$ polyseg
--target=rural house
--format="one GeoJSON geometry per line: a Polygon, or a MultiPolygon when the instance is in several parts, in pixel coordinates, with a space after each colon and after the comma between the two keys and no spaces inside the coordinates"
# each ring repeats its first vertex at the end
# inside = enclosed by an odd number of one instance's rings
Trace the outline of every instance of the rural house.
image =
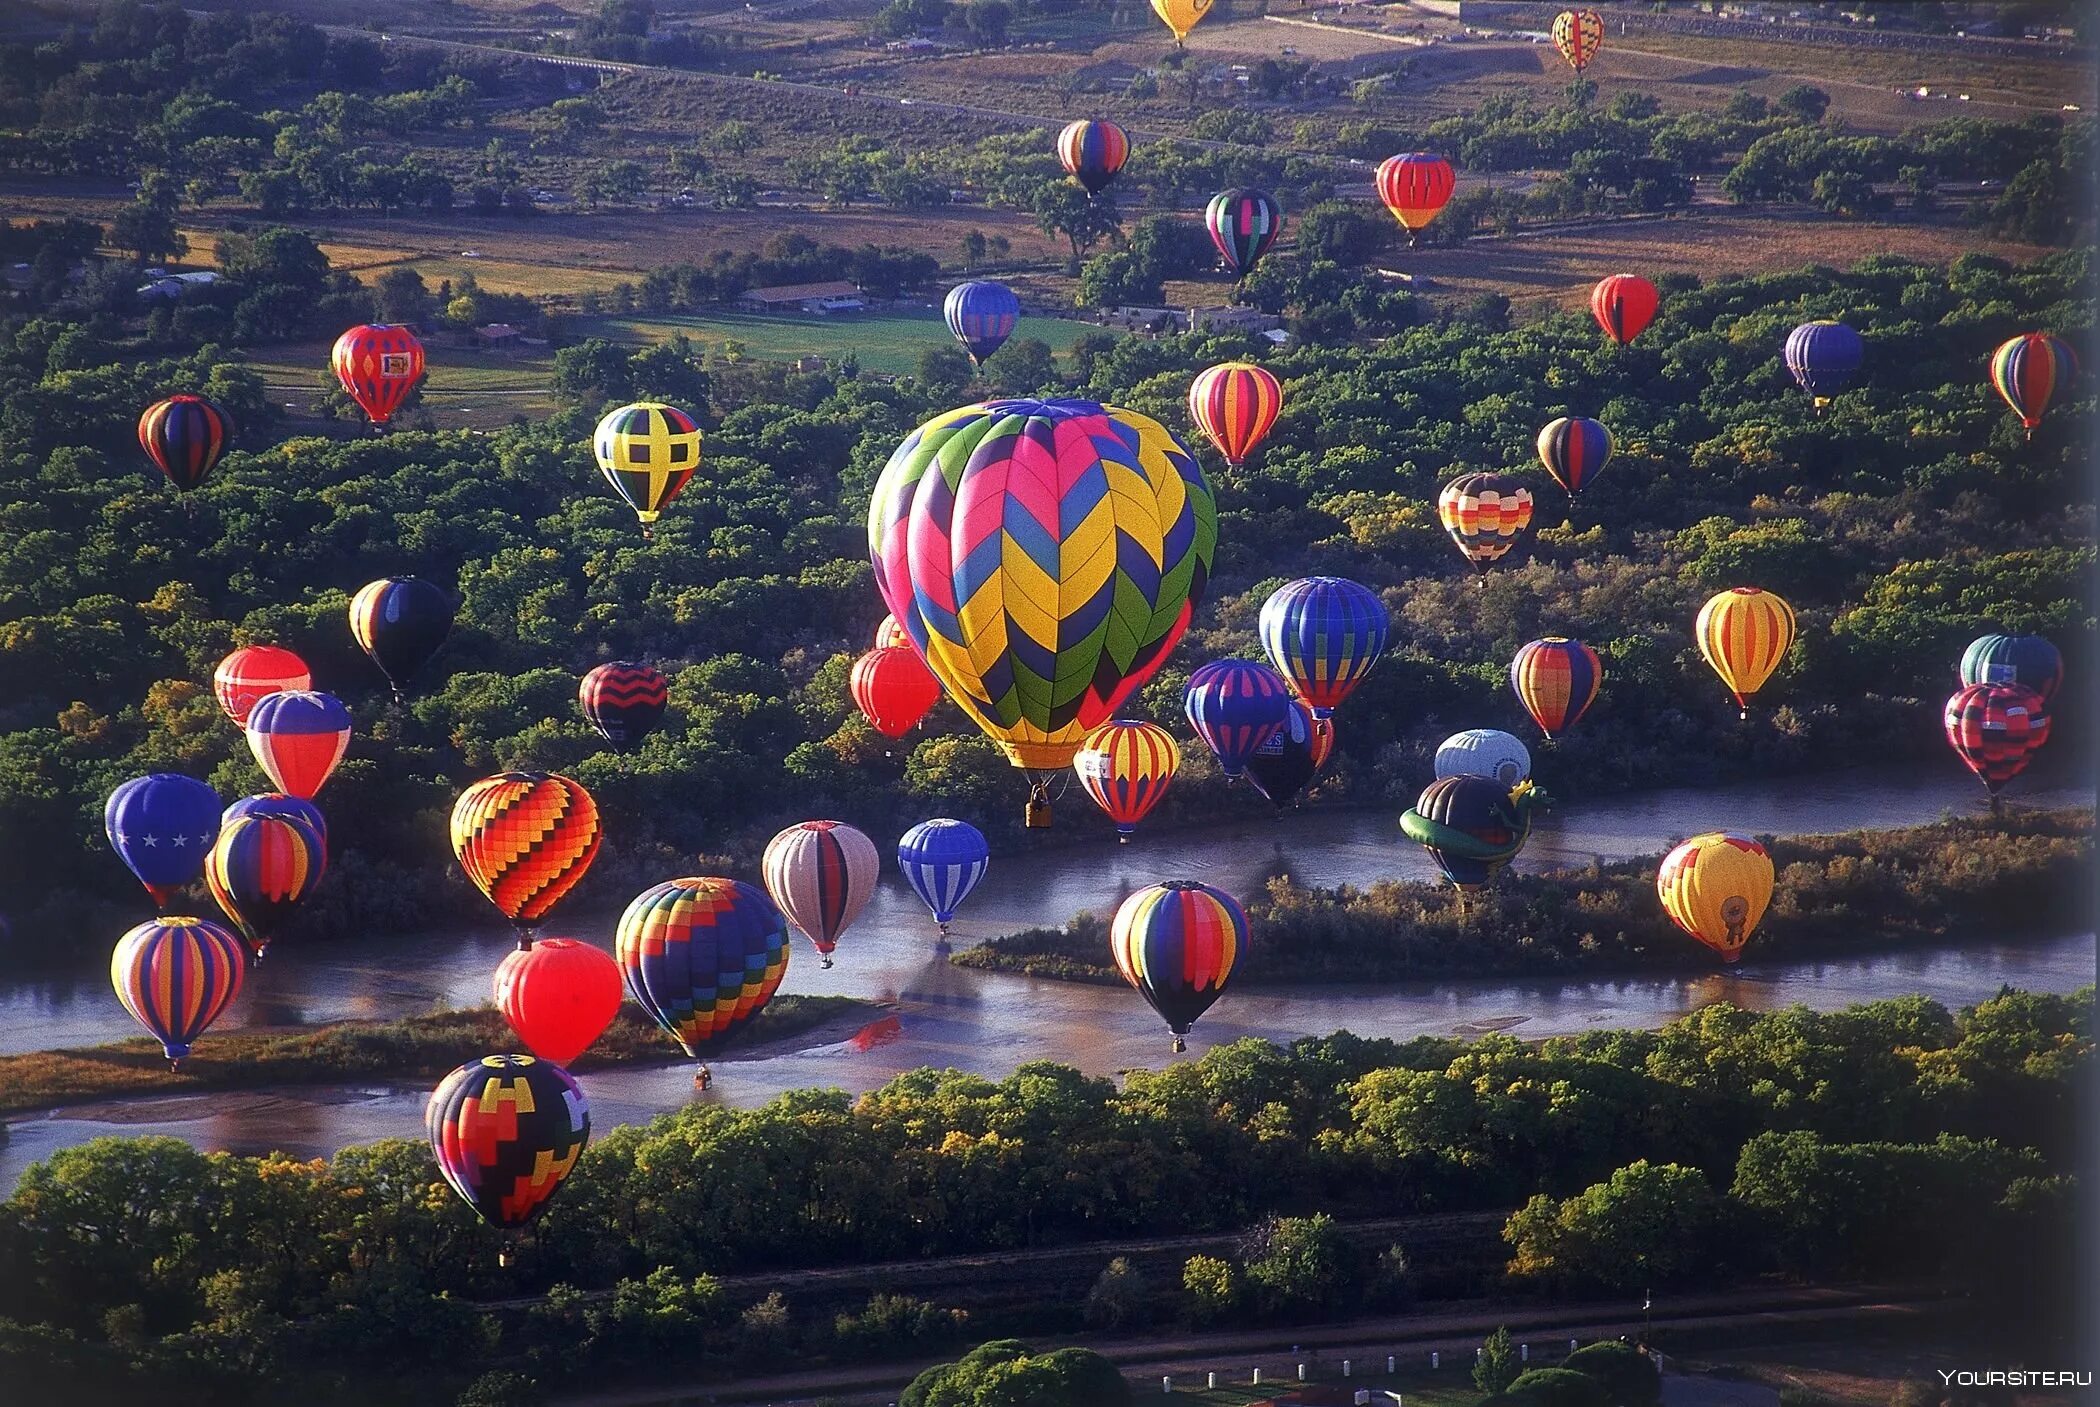
{"type": "Polygon", "coordinates": [[[748,312],[825,314],[862,311],[867,305],[857,286],[844,280],[809,284],[781,286],[747,290],[738,300],[739,307],[748,312]]]}

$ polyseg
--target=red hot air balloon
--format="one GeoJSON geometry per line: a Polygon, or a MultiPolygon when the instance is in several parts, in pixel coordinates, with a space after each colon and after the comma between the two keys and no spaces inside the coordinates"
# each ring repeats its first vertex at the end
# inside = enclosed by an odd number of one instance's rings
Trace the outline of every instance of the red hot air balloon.
{"type": "Polygon", "coordinates": [[[620,966],[611,955],[590,944],[566,938],[549,938],[507,954],[494,977],[494,1002],[527,1049],[542,1059],[566,1067],[602,1035],[617,1014],[624,997],[620,966]]]}
{"type": "Polygon", "coordinates": [[[214,692],[224,712],[236,725],[244,728],[256,703],[273,692],[310,690],[311,674],[305,663],[292,651],[272,645],[253,645],[237,649],[223,659],[214,672],[214,692]]]}
{"type": "Polygon", "coordinates": [[[1277,379],[1263,367],[1242,361],[1216,365],[1198,374],[1191,385],[1188,402],[1192,422],[1215,444],[1231,466],[1239,467],[1267,436],[1282,407],[1282,391],[1277,379]]]}
{"type": "Polygon", "coordinates": [[[267,696],[252,707],[245,730],[251,752],[279,791],[310,801],[329,777],[346,750],[354,726],[347,710],[332,694],[312,691],[281,691],[267,696]]]}
{"type": "Polygon", "coordinates": [[[1408,233],[1410,247],[1415,247],[1421,230],[1429,224],[1448,202],[1455,188],[1455,173],[1447,160],[1437,154],[1417,152],[1388,157],[1378,168],[1376,184],[1381,200],[1408,233]]]}
{"type": "Polygon", "coordinates": [[[2047,706],[2038,694],[2018,684],[1969,684],[1948,699],[1943,718],[1945,734],[1952,749],[1986,786],[1994,815],[2001,809],[2000,789],[2027,768],[2033,756],[2048,740],[2051,726],[2047,706]]]}
{"type": "Polygon", "coordinates": [[[422,345],[407,327],[398,325],[360,325],[343,332],[334,345],[331,364],[346,393],[363,410],[375,426],[384,426],[425,374],[425,359],[422,345]]]}
{"type": "Polygon", "coordinates": [[[1650,325],[1659,307],[1660,295],[1655,285],[1645,278],[1626,274],[1616,274],[1603,279],[1594,288],[1591,299],[1591,309],[1597,322],[1618,345],[1625,346],[1650,325]]]}
{"type": "Polygon", "coordinates": [[[915,651],[907,647],[895,646],[874,649],[856,661],[849,679],[850,693],[871,725],[886,738],[898,739],[923,720],[941,697],[941,685],[915,651]]]}
{"type": "Polygon", "coordinates": [[[223,410],[210,401],[197,395],[179,394],[154,403],[141,416],[136,429],[140,446],[179,493],[195,489],[218,463],[233,435],[232,423],[223,410]]]}

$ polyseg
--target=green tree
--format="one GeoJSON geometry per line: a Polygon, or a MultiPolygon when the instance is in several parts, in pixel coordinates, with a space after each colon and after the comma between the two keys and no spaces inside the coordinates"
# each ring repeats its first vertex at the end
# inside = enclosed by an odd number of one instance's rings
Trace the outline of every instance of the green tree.
{"type": "Polygon", "coordinates": [[[1310,1217],[1283,1217],[1270,1220],[1250,1241],[1243,1258],[1243,1274],[1259,1308],[1268,1314],[1315,1315],[1331,1309],[1357,1280],[1351,1246],[1331,1216],[1323,1213],[1310,1217]]]}
{"type": "Polygon", "coordinates": [[[1038,187],[1029,205],[1045,235],[1058,235],[1068,240],[1074,267],[1102,240],[1120,237],[1121,231],[1120,216],[1110,192],[1090,198],[1083,189],[1067,180],[1052,180],[1038,187]]]}
{"type": "Polygon", "coordinates": [[[1220,1258],[1198,1254],[1184,1262],[1183,1287],[1188,1296],[1190,1321],[1199,1327],[1225,1322],[1238,1308],[1242,1298],[1241,1279],[1231,1263],[1220,1258]]]}
{"type": "Polygon", "coordinates": [[[1491,1396],[1504,1392],[1521,1372],[1516,1346],[1508,1328],[1501,1325],[1482,1342],[1472,1372],[1473,1382],[1482,1392],[1491,1396]]]}
{"type": "Polygon", "coordinates": [[[1652,1164],[1643,1159],[1614,1172],[1608,1180],[1560,1202],[1540,1193],[1510,1218],[1503,1235],[1513,1248],[1510,1274],[1565,1284],[1593,1284],[1620,1289],[1642,1289],[1651,1284],[1671,1284],[1709,1268],[1716,1213],[1712,1192],[1699,1170],[1672,1164],[1652,1164]]]}
{"type": "Polygon", "coordinates": [[[1614,1407],[1655,1407],[1661,1400],[1660,1375],[1653,1358],[1632,1344],[1618,1340],[1601,1340],[1578,1349],[1563,1361],[1561,1367],[1587,1375],[1602,1386],[1614,1407]]]}
{"type": "Polygon", "coordinates": [[[1083,1314],[1089,1327],[1114,1332],[1142,1325],[1148,1316],[1149,1290],[1142,1275],[1132,1266],[1128,1258],[1119,1256],[1111,1260],[1090,1288],[1083,1305],[1083,1314]]]}
{"type": "Polygon", "coordinates": [[[1616,1407],[1616,1401],[1598,1381],[1582,1373],[1562,1368],[1539,1368],[1524,1372],[1510,1382],[1504,1393],[1509,1400],[1531,1407],[1616,1407]]]}

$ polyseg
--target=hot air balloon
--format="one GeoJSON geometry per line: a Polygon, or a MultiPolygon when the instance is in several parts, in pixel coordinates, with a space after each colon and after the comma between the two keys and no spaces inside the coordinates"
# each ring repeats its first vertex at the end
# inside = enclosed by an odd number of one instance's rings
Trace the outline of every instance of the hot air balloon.
{"type": "Polygon", "coordinates": [[[1031,780],[1030,824],[1049,824],[1048,787],[1086,737],[1152,676],[1180,638],[1206,587],[1218,536],[1212,492],[1194,455],[1157,421],[1133,412],[1080,400],[1009,400],[954,410],[921,426],[893,455],[874,489],[868,526],[876,587],[948,694],[1031,780]]]}
{"type": "Polygon", "coordinates": [[[395,700],[400,703],[406,683],[430,660],[450,632],[458,605],[452,594],[431,583],[412,576],[387,578],[367,584],[353,596],[348,613],[352,637],[387,678],[395,700]]]}
{"type": "Polygon", "coordinates": [[[835,820],[801,822],[778,833],[768,844],[761,861],[766,890],[788,918],[810,938],[828,969],[839,937],[851,926],[873,895],[879,875],[880,859],[873,842],[858,829],[835,820]]]}
{"type": "Polygon", "coordinates": [[[182,393],[154,403],[143,412],[136,427],[139,445],[179,494],[195,489],[219,462],[233,435],[232,423],[224,411],[204,397],[182,393]]]}
{"type": "Polygon", "coordinates": [[[204,872],[208,888],[224,913],[246,936],[258,961],[293,913],[314,892],[326,870],[325,841],[306,821],[278,816],[249,814],[223,821],[216,843],[209,852],[204,872]]]}
{"type": "Polygon", "coordinates": [[[856,661],[849,677],[849,690],[858,707],[877,732],[890,739],[901,738],[926,717],[941,697],[941,685],[914,650],[905,645],[874,649],[856,661]]]}
{"type": "Polygon", "coordinates": [[[1111,950],[1120,974],[1168,1022],[1175,1054],[1185,1052],[1185,1038],[1193,1023],[1217,1001],[1250,941],[1248,917],[1234,898],[1213,887],[1192,881],[1176,880],[1150,886],[1129,896],[1118,909],[1111,926],[1111,950]]]}
{"type": "Polygon", "coordinates": [[[982,879],[989,864],[989,848],[985,836],[975,827],[963,821],[942,818],[922,822],[909,829],[898,842],[898,863],[904,878],[932,912],[942,935],[946,935],[958,907],[982,879]]]}
{"type": "Polygon", "coordinates": [[[1959,669],[1962,684],[2016,684],[2037,694],[2046,703],[2053,700],[2063,680],[2063,659],[2053,644],[2040,635],[2016,635],[1992,634],[1973,640],[1962,656],[1959,669]]]}
{"type": "Polygon", "coordinates": [[[193,917],[170,916],[137,925],[119,939],[111,958],[111,982],[121,1002],[133,1018],[161,1043],[171,1069],[177,1069],[196,1039],[214,1023],[240,992],[249,955],[238,937],[219,924],[193,917]]]}
{"type": "Polygon", "coordinates": [[[886,613],[875,631],[872,648],[879,649],[895,647],[912,648],[910,638],[898,621],[894,614],[886,613]]]}
{"type": "Polygon", "coordinates": [[[1561,11],[1553,21],[1550,32],[1553,43],[1567,63],[1580,76],[1593,59],[1601,46],[1604,33],[1604,21],[1597,12],[1590,10],[1561,11]]]}
{"type": "Polygon", "coordinates": [[[1115,123],[1101,120],[1078,120],[1062,129],[1057,141],[1057,150],[1063,168],[1092,196],[1107,186],[1121,170],[1128,157],[1130,146],[1126,132],[1115,123]]]}
{"type": "Polygon", "coordinates": [[[1655,285],[1645,278],[1626,274],[1615,274],[1600,280],[1593,290],[1591,301],[1593,316],[1614,342],[1623,347],[1636,337],[1650,325],[1659,307],[1660,295],[1655,285]]]}
{"type": "Polygon", "coordinates": [[[1530,524],[1534,505],[1531,490],[1520,481],[1502,474],[1477,472],[1463,475],[1442,488],[1438,504],[1440,520],[1460,551],[1481,571],[1513,549],[1530,524]]]}
{"type": "Polygon", "coordinates": [[[1572,500],[1604,467],[1614,453],[1614,441],[1608,429],[1599,421],[1583,417],[1558,417],[1542,428],[1537,440],[1537,450],[1541,461],[1554,480],[1562,486],[1572,500]]]}
{"type": "Polygon", "coordinates": [[[2065,387],[2077,372],[2077,360],[2068,342],[2050,334],[2035,332],[2014,337],[1998,347],[1990,360],[1990,379],[2000,395],[2019,416],[2029,439],[2056,394],[2065,387]]]}
{"type": "Polygon", "coordinates": [[[1582,642],[1561,637],[1545,637],[1522,646],[1513,658],[1510,669],[1511,686],[1525,709],[1551,740],[1577,722],[1598,693],[1603,673],[1597,653],[1582,642]]]}
{"type": "Polygon", "coordinates": [[[224,712],[238,726],[245,727],[254,704],[270,693],[282,691],[305,691],[311,688],[311,675],[305,662],[290,650],[270,645],[252,645],[236,649],[222,660],[214,672],[214,692],[224,712]]]}
{"type": "Polygon", "coordinates": [[[1415,152],[1388,157],[1378,166],[1376,185],[1380,198],[1393,216],[1408,233],[1410,247],[1416,247],[1420,233],[1447,204],[1455,189],[1455,173],[1447,159],[1433,153],[1415,152]]]}
{"type": "Polygon", "coordinates": [[[790,955],[787,918],[759,887],[725,878],[689,877],[663,882],[641,893],[628,905],[617,927],[617,956],[630,992],[652,1019],[692,1057],[723,1041],[764,1007],[785,975],[790,955]]]}
{"type": "Polygon", "coordinates": [[[602,835],[598,810],[588,790],[569,777],[552,773],[511,771],[478,781],[461,793],[450,815],[452,846],[464,872],[517,931],[519,948],[529,948],[544,917],[586,873],[599,849],[602,835]]]}
{"type": "Polygon", "coordinates": [[[974,365],[979,367],[1009,339],[1020,317],[1018,297],[1006,285],[993,281],[977,280],[959,284],[950,289],[944,301],[944,317],[949,331],[967,350],[974,365]]]}
{"type": "Polygon", "coordinates": [[[1317,718],[1326,719],[1350,694],[1378,660],[1387,642],[1391,616],[1375,593],[1354,581],[1321,575],[1292,581],[1271,594],[1263,603],[1257,628],[1268,659],[1317,718]]]}
{"type": "Polygon", "coordinates": [[[415,335],[404,325],[359,325],[344,332],[335,342],[332,355],[333,369],[344,390],[376,426],[384,426],[422,379],[425,368],[424,350],[415,335]]]}
{"type": "Polygon", "coordinates": [[[661,724],[667,709],[668,681],[659,671],[646,664],[621,661],[597,665],[581,679],[578,694],[579,708],[592,727],[615,748],[628,749],[637,746],[661,724]]]}
{"type": "Polygon", "coordinates": [[[1265,191],[1251,188],[1223,191],[1209,202],[1205,217],[1206,226],[1227,267],[1236,276],[1244,278],[1282,233],[1283,213],[1277,201],[1265,191]]]}
{"type": "MultiPolygon", "coordinates": [[[[441,1176],[485,1223],[509,1232],[519,1231],[543,1211],[572,1170],[590,1138],[588,1101],[573,1077],[555,1064],[524,1054],[491,1054],[466,1062],[444,1078],[431,1093],[425,1111],[426,1132],[441,1176]]],[[[508,1249],[500,1254],[499,1263],[508,1265],[508,1249]]]]}
{"type": "Polygon", "coordinates": [[[1216,0],[1151,0],[1152,8],[1173,33],[1179,46],[1187,35],[1212,9],[1216,0]]]}
{"type": "Polygon", "coordinates": [[[1818,411],[1850,383],[1864,357],[1864,345],[1858,333],[1845,324],[1834,320],[1816,320],[1798,326],[1789,334],[1784,347],[1784,361],[1799,386],[1810,394],[1818,411]]]}
{"type": "Polygon", "coordinates": [[[604,477],[637,514],[645,539],[653,538],[653,526],[664,508],[684,491],[700,465],[703,435],[691,417],[675,407],[655,402],[637,402],[609,411],[599,422],[593,436],[594,455],[604,477]]]}
{"type": "Polygon", "coordinates": [[[1737,587],[1714,595],[1702,606],[1695,624],[1695,635],[1700,653],[1733,693],[1746,720],[1748,701],[1780,666],[1796,635],[1795,611],[1784,599],[1755,587],[1737,587]]]}
{"type": "Polygon", "coordinates": [[[222,802],[216,792],[205,783],[181,774],[158,773],[128,780],[114,789],[105,803],[105,831],[116,854],[137,877],[157,906],[165,907],[177,892],[198,879],[220,830],[222,802]]]}
{"type": "Polygon", "coordinates": [[[1086,792],[1116,825],[1120,842],[1127,843],[1136,826],[1164,795],[1179,766],[1180,751],[1171,734],[1154,723],[1115,719],[1087,735],[1073,759],[1073,768],[1086,792]]]}
{"type": "Polygon", "coordinates": [[[1552,800],[1527,780],[1510,789],[1482,776],[1462,774],[1436,779],[1420,795],[1414,808],[1404,814],[1400,823],[1405,834],[1424,847],[1445,878],[1463,893],[1484,888],[1523,848],[1531,829],[1531,810],[1552,800]]]}
{"type": "Polygon", "coordinates": [[[2048,738],[2051,724],[2046,705],[2039,695],[2016,684],[1965,684],[1948,700],[1943,717],[1946,738],[1959,757],[1986,785],[1994,815],[2000,808],[1999,793],[2004,784],[2023,772],[2048,738]]]}
{"type": "Polygon", "coordinates": [[[506,954],[495,975],[492,999],[522,1043],[538,1058],[567,1067],[604,1033],[618,1013],[623,998],[621,968],[612,956],[594,945],[565,937],[539,939],[528,949],[517,949],[506,954]]]}
{"type": "Polygon", "coordinates": [[[264,696],[250,711],[245,731],[251,753],[279,791],[310,800],[325,783],[344,754],[354,725],[349,713],[337,698],[325,692],[286,690],[264,696]]]}
{"type": "Polygon", "coordinates": [[[1228,780],[1240,778],[1248,758],[1287,724],[1292,696],[1283,678],[1265,665],[1230,658],[1205,664],[1192,674],[1184,694],[1185,713],[1198,738],[1212,750],[1228,780]]]}
{"type": "Polygon", "coordinates": [[[243,816],[268,816],[295,822],[311,830],[325,856],[328,832],[324,815],[311,800],[274,792],[243,797],[228,805],[221,816],[221,830],[243,816]]]}
{"type": "Polygon", "coordinates": [[[1285,725],[1247,759],[1244,770],[1249,784],[1281,812],[1291,805],[1298,792],[1317,774],[1325,750],[1316,751],[1315,721],[1304,703],[1293,698],[1285,725]]]}
{"type": "Polygon", "coordinates": [[[1231,466],[1238,467],[1265,440],[1282,406],[1282,391],[1277,379],[1266,370],[1247,361],[1217,365],[1199,373],[1192,383],[1187,402],[1192,422],[1219,450],[1231,466]]]}
{"type": "Polygon", "coordinates": [[[1519,739],[1504,731],[1492,729],[1468,729],[1447,738],[1437,748],[1434,765],[1436,778],[1464,775],[1486,777],[1508,790],[1529,779],[1532,765],[1529,751],[1519,739]]]}
{"type": "Polygon", "coordinates": [[[1753,838],[1730,832],[1712,832],[1692,837],[1666,855],[1657,874],[1657,888],[1663,907],[1673,921],[1690,936],[1717,952],[1725,963],[1735,963],[1766,910],[1774,887],[1774,866],[1764,847],[1753,838]]]}

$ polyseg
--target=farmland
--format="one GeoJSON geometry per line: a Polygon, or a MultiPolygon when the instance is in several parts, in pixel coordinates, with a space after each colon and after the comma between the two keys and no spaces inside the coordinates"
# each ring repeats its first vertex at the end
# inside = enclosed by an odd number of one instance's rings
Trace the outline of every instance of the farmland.
{"type": "MultiPolygon", "coordinates": [[[[573,324],[577,333],[627,342],[655,342],[681,334],[717,354],[730,342],[739,343],[747,354],[761,360],[790,360],[804,356],[854,356],[865,371],[902,375],[915,369],[924,350],[954,345],[938,314],[930,308],[917,312],[902,311],[828,317],[788,317],[731,313],[576,319],[573,324]]],[[[1025,316],[1015,328],[1016,339],[1038,338],[1059,355],[1067,354],[1081,335],[1102,330],[1093,324],[1065,319],[1025,316]]]]}

